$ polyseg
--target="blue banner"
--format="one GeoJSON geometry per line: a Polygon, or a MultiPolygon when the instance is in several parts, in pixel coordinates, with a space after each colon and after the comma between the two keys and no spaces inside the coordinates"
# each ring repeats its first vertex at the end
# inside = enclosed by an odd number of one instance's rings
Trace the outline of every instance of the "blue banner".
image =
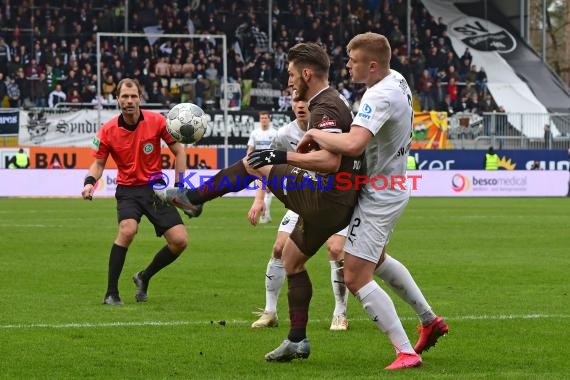
{"type": "MultiPolygon", "coordinates": [[[[485,158],[486,150],[413,150],[409,153],[414,155],[418,164],[418,170],[483,170],[485,158]]],[[[569,159],[567,151],[563,150],[497,150],[496,152],[499,157],[499,170],[530,170],[534,161],[538,161],[539,166],[541,170],[569,170],[569,159]]],[[[243,158],[246,152],[245,148],[229,148],[229,159],[228,161],[230,165],[243,158]]],[[[219,148],[218,151],[218,163],[221,169],[224,162],[224,149],[219,148]]]]}
{"type": "MultiPolygon", "coordinates": [[[[483,170],[484,166],[486,150],[414,150],[409,153],[414,155],[418,164],[418,170],[483,170]]],[[[530,170],[533,162],[538,161],[540,170],[569,170],[569,160],[568,153],[564,150],[495,150],[499,158],[499,170],[530,170]]]]}

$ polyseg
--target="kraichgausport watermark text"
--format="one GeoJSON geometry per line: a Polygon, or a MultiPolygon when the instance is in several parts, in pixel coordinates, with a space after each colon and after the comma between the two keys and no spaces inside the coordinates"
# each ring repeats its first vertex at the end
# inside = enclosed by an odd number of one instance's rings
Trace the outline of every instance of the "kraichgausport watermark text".
{"type": "MultiPolygon", "coordinates": [[[[386,176],[382,175],[371,176],[363,175],[357,175],[347,172],[339,172],[335,174],[321,175],[310,172],[304,171],[302,180],[298,182],[296,175],[276,176],[264,176],[260,177],[249,175],[241,177],[237,176],[233,182],[228,176],[223,176],[214,184],[213,175],[204,175],[197,172],[192,172],[185,176],[180,174],[174,183],[180,189],[197,189],[206,186],[213,190],[220,190],[239,191],[245,189],[250,190],[278,188],[288,191],[309,189],[314,190],[336,190],[345,191],[354,189],[359,190],[368,184],[375,190],[406,190],[408,184],[412,190],[417,190],[418,182],[423,176],[415,174],[386,176]]],[[[148,183],[154,190],[162,190],[168,187],[171,180],[165,172],[156,172],[149,175],[148,183]]]]}

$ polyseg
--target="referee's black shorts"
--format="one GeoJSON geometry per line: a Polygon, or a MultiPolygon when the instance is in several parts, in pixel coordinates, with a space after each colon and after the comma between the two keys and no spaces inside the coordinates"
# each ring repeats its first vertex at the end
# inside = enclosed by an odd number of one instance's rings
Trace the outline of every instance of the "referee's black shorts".
{"type": "Polygon", "coordinates": [[[176,225],[183,224],[182,219],[176,208],[160,201],[157,199],[153,190],[149,185],[133,186],[118,185],[116,190],[115,197],[117,201],[117,208],[118,222],[127,219],[134,219],[139,223],[144,214],[153,225],[157,236],[162,236],[167,230],[176,225]]]}
{"type": "Polygon", "coordinates": [[[307,182],[307,171],[290,165],[283,164],[273,166],[270,173],[270,179],[287,177],[288,183],[269,181],[267,185],[274,195],[282,201],[287,209],[299,214],[299,219],[290,237],[302,252],[308,256],[313,256],[330,237],[343,229],[349,224],[354,207],[337,203],[323,196],[323,192],[329,190],[321,189],[317,186],[313,187],[300,185],[307,182]]]}

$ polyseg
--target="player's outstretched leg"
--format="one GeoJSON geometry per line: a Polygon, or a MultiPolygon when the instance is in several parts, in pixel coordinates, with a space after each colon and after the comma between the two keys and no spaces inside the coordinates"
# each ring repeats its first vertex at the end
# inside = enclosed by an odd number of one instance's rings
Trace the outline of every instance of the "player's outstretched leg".
{"type": "Polygon", "coordinates": [[[202,204],[197,197],[192,197],[196,190],[179,189],[175,188],[169,188],[171,189],[155,190],[155,194],[159,197],[158,198],[170,205],[180,208],[185,214],[191,218],[193,217],[197,217],[201,214],[202,210],[202,204]],[[191,197],[195,199],[190,200],[191,197]]]}
{"type": "Polygon", "coordinates": [[[432,347],[435,346],[439,338],[447,334],[449,329],[447,324],[441,317],[437,316],[432,322],[426,325],[422,324],[418,328],[420,335],[414,349],[418,354],[428,350],[432,347]]]}
{"type": "Polygon", "coordinates": [[[171,205],[182,209],[187,216],[191,217],[197,217],[201,214],[203,203],[231,192],[238,192],[246,188],[246,187],[257,178],[249,174],[245,166],[244,162],[241,160],[231,166],[220,171],[197,189],[169,189],[155,190],[155,193],[159,199],[171,205]]]}
{"type": "Polygon", "coordinates": [[[309,357],[310,353],[310,345],[308,339],[305,338],[299,342],[293,342],[287,339],[283,341],[279,347],[265,355],[265,361],[287,362],[295,359],[305,359],[309,357]]]}
{"type": "Polygon", "coordinates": [[[419,338],[414,348],[417,353],[421,353],[436,345],[439,338],[448,333],[448,327],[444,320],[433,312],[430,306],[408,270],[402,263],[385,253],[384,261],[375,269],[375,274],[381,278],[395,293],[412,307],[419,317],[421,324],[418,329],[420,333],[419,338]]]}

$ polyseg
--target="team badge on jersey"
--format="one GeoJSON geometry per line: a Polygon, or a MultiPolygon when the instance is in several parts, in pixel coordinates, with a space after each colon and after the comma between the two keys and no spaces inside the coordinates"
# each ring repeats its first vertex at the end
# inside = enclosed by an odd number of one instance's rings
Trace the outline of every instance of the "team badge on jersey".
{"type": "Polygon", "coordinates": [[[143,150],[145,154],[150,154],[153,150],[154,148],[152,143],[148,143],[144,145],[143,150]]]}
{"type": "Polygon", "coordinates": [[[336,127],[336,120],[331,120],[327,115],[323,115],[321,122],[317,125],[317,128],[322,129],[330,128],[332,127],[336,127]]]}
{"type": "Polygon", "coordinates": [[[289,217],[285,217],[282,221],[281,224],[283,225],[287,225],[290,221],[289,217]]]}
{"type": "Polygon", "coordinates": [[[91,145],[92,150],[98,151],[99,149],[100,143],[100,139],[96,136],[94,136],[91,145]]]}

